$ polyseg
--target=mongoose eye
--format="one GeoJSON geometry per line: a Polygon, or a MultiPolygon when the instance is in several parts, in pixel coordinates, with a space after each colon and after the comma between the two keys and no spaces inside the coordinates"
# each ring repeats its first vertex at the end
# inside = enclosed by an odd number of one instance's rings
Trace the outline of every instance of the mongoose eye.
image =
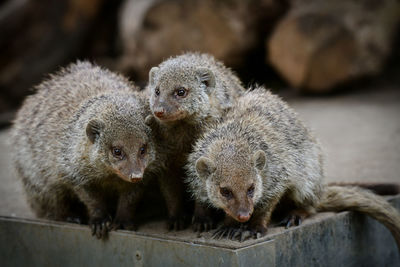
{"type": "Polygon", "coordinates": [[[157,88],[155,89],[155,93],[158,97],[160,95],[160,91],[159,88],[157,88]]]}
{"type": "Polygon", "coordinates": [[[254,193],[254,190],[255,188],[253,183],[249,188],[247,192],[247,194],[249,197],[253,197],[254,193]]]}
{"type": "Polygon", "coordinates": [[[113,156],[117,158],[122,160],[124,158],[124,154],[121,148],[117,147],[113,147],[112,150],[112,152],[113,156]]]}
{"type": "Polygon", "coordinates": [[[220,190],[220,194],[225,197],[225,198],[230,199],[233,197],[232,191],[227,188],[223,187],[221,187],[220,190]]]}
{"type": "Polygon", "coordinates": [[[139,148],[139,151],[140,155],[144,155],[146,152],[146,145],[145,144],[143,145],[139,148]]]}
{"type": "Polygon", "coordinates": [[[181,87],[179,88],[175,91],[175,95],[181,97],[186,97],[187,93],[187,90],[185,88],[181,87]]]}

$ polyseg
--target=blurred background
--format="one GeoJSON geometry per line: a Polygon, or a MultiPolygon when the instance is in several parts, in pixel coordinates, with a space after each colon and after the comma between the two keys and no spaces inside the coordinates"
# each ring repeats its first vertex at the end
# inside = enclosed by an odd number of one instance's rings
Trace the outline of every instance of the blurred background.
{"type": "MultiPolygon", "coordinates": [[[[314,130],[324,146],[327,156],[326,165],[328,181],[400,181],[400,51],[400,1],[394,0],[187,0],[62,0],[1,0],[0,6],[0,126],[3,130],[0,134],[1,151],[12,152],[12,148],[7,147],[7,128],[26,95],[35,92],[31,89],[52,72],[78,59],[87,59],[110,69],[124,74],[141,86],[146,84],[149,69],[171,56],[190,51],[197,51],[210,53],[233,69],[247,86],[262,84],[284,97],[314,130]]],[[[2,156],[0,160],[1,171],[9,176],[7,156],[2,156]]],[[[16,192],[14,187],[8,188],[4,182],[0,193],[16,192]]],[[[9,203],[2,206],[12,206],[14,202],[12,195],[9,203]]]]}
{"type": "Polygon", "coordinates": [[[2,124],[6,124],[25,96],[32,92],[32,86],[39,83],[48,73],[79,59],[88,59],[113,70],[124,73],[140,85],[146,84],[149,69],[169,57],[188,51],[197,51],[210,53],[236,71],[246,85],[263,84],[277,91],[314,94],[325,94],[357,87],[350,83],[391,72],[390,80],[399,73],[399,38],[400,4],[398,0],[338,0],[334,1],[316,0],[188,0],[184,1],[174,0],[66,0],[62,1],[46,0],[2,0],[0,4],[0,116],[2,124]]]}

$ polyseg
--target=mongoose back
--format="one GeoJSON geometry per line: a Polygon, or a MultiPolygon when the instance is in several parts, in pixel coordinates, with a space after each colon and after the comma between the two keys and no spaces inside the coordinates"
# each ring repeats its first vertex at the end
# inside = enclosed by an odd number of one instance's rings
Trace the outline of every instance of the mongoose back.
{"type": "Polygon", "coordinates": [[[166,198],[170,218],[180,218],[182,198],[184,187],[182,182],[184,175],[183,167],[186,163],[188,153],[191,151],[194,142],[202,131],[202,125],[206,122],[214,121],[221,117],[233,104],[236,98],[244,93],[244,89],[241,83],[234,73],[210,55],[195,53],[188,53],[163,61],[158,67],[153,67],[149,74],[149,84],[147,89],[150,94],[150,106],[153,116],[151,125],[158,135],[157,139],[165,155],[163,175],[159,177],[160,188],[166,198]]]}
{"type": "Polygon", "coordinates": [[[319,210],[342,210],[351,209],[363,212],[375,218],[386,225],[399,241],[400,218],[398,212],[377,195],[358,189],[358,191],[343,187],[325,186],[323,179],[323,158],[320,147],[310,132],[298,118],[297,114],[279,98],[262,88],[256,88],[242,96],[227,117],[220,124],[211,124],[195,145],[194,152],[190,154],[187,167],[187,181],[194,197],[200,202],[223,210],[226,215],[225,225],[216,232],[217,237],[225,236],[242,239],[266,233],[272,212],[280,205],[286,203],[294,208],[292,215],[288,217],[288,224],[298,224],[300,218],[319,210]],[[350,203],[351,198],[342,198],[352,194],[356,200],[350,203]],[[368,196],[372,197],[368,203],[364,201],[368,196]]]}
{"type": "Polygon", "coordinates": [[[114,219],[112,227],[132,227],[136,201],[142,192],[144,171],[155,157],[151,137],[151,129],[145,124],[144,119],[150,112],[146,98],[138,92],[134,92],[135,88],[127,79],[86,62],[79,62],[70,66],[38,85],[36,93],[26,99],[15,120],[12,133],[13,144],[16,150],[14,161],[17,172],[23,182],[29,202],[38,217],[60,220],[69,220],[88,221],[97,237],[104,237],[109,229],[111,222],[111,215],[114,219]]]}

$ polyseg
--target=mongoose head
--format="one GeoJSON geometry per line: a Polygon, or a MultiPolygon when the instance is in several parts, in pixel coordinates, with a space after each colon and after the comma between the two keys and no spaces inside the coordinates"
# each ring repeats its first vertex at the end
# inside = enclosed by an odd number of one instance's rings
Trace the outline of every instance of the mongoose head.
{"type": "Polygon", "coordinates": [[[92,161],[97,161],[95,164],[101,168],[105,168],[127,182],[137,182],[142,180],[146,167],[154,160],[155,156],[154,148],[150,140],[151,129],[144,123],[144,119],[140,120],[142,114],[136,114],[134,109],[129,110],[122,108],[121,111],[115,109],[105,114],[99,114],[96,118],[92,118],[87,124],[86,129],[86,134],[90,147],[90,157],[92,161]]]}
{"type": "Polygon", "coordinates": [[[210,107],[209,98],[215,86],[215,78],[213,72],[207,68],[194,66],[186,62],[182,62],[179,64],[174,64],[173,63],[164,65],[161,67],[154,67],[150,70],[149,77],[150,103],[151,111],[158,120],[164,123],[177,121],[198,116],[198,114],[206,114],[210,107]]]}
{"type": "Polygon", "coordinates": [[[264,152],[260,150],[252,154],[247,152],[244,154],[239,151],[231,150],[235,147],[229,146],[215,156],[210,158],[203,156],[198,159],[195,164],[197,173],[200,178],[205,180],[206,188],[209,200],[215,206],[224,210],[226,214],[241,223],[246,222],[250,219],[256,205],[262,194],[262,183],[261,172],[265,167],[266,158],[264,152]]]}

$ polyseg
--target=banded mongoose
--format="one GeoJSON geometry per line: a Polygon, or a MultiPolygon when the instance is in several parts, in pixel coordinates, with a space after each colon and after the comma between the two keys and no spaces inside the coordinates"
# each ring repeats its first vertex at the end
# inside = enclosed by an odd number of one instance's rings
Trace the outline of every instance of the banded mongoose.
{"type": "Polygon", "coordinates": [[[106,237],[108,230],[121,227],[131,229],[135,227],[135,204],[142,193],[144,185],[142,181],[145,169],[155,159],[154,150],[151,140],[151,130],[145,123],[145,118],[150,112],[146,96],[136,92],[133,84],[123,77],[86,62],[77,61],[37,86],[35,94],[27,97],[14,122],[12,133],[12,141],[15,151],[14,162],[18,175],[22,180],[30,205],[38,217],[89,223],[93,234],[100,238],[106,237]]]}
{"type": "Polygon", "coordinates": [[[400,246],[400,213],[379,196],[362,189],[354,187],[328,186],[324,184],[323,159],[320,147],[310,132],[299,119],[296,113],[282,100],[263,88],[259,87],[243,95],[221,123],[211,124],[195,145],[194,151],[190,154],[187,167],[187,181],[195,199],[203,203],[223,210],[226,214],[223,226],[215,232],[215,237],[225,237],[242,240],[265,234],[273,211],[280,205],[286,203],[294,208],[287,221],[288,225],[300,223],[300,219],[316,211],[356,210],[365,213],[381,222],[390,229],[400,246]]]}
{"type": "MultiPolygon", "coordinates": [[[[194,142],[201,132],[204,123],[215,121],[231,108],[236,98],[243,94],[245,90],[240,81],[232,71],[210,55],[195,53],[188,53],[163,61],[158,67],[153,67],[149,73],[149,83],[147,89],[150,95],[150,107],[154,117],[148,118],[148,122],[158,135],[159,146],[165,156],[162,175],[158,177],[161,190],[166,200],[170,220],[169,227],[179,229],[183,227],[182,217],[182,201],[184,188],[183,181],[185,175],[183,167],[186,163],[188,153],[191,151],[194,142]]],[[[203,222],[201,218],[209,218],[202,215],[208,212],[197,205],[195,206],[194,227],[212,222],[203,222]]]]}

